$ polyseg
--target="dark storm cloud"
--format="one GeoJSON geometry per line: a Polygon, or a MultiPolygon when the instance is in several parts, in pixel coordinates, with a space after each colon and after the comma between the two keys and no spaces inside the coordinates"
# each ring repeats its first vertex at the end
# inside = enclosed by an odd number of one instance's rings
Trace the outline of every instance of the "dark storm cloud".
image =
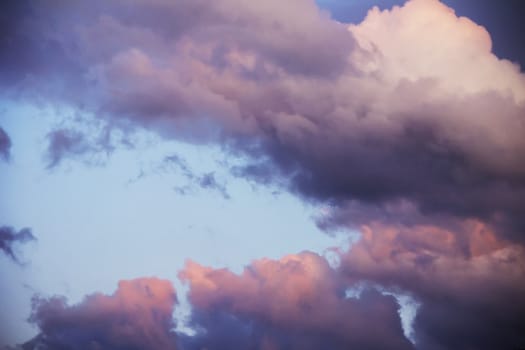
{"type": "Polygon", "coordinates": [[[176,302],[175,290],[169,281],[162,280],[155,278],[143,278],[126,281],[121,281],[117,290],[113,295],[93,294],[88,296],[81,302],[75,305],[68,305],[65,299],[61,297],[53,297],[48,299],[36,298],[33,302],[33,312],[29,320],[37,325],[41,333],[34,339],[23,346],[24,349],[116,349],[148,349],[171,350],[176,349],[173,329],[175,325],[172,316],[174,306],[176,302]]]}
{"type": "Polygon", "coordinates": [[[20,261],[18,257],[14,248],[15,245],[31,241],[36,239],[29,228],[23,228],[17,232],[13,227],[7,226],[0,226],[0,250],[15,262],[19,263],[20,261]]]}
{"type": "Polygon", "coordinates": [[[2,160],[7,161],[10,159],[10,150],[12,145],[11,140],[9,136],[5,131],[4,129],[0,127],[0,159],[4,159],[2,160]]]}

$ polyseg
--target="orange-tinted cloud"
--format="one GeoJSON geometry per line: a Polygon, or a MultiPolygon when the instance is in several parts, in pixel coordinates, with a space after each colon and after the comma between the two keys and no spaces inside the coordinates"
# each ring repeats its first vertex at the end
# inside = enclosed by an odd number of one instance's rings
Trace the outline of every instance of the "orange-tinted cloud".
{"type": "Polygon", "coordinates": [[[421,304],[414,322],[414,331],[417,349],[473,349],[518,348],[525,344],[523,336],[525,308],[525,303],[521,297],[525,292],[525,248],[518,244],[500,240],[485,223],[469,220],[458,225],[457,231],[432,225],[418,225],[408,226],[375,222],[362,226],[362,237],[342,258],[341,273],[352,282],[360,281],[373,284],[387,289],[409,294],[421,304]]]}
{"type": "Polygon", "coordinates": [[[172,315],[177,300],[174,288],[169,281],[152,278],[142,278],[133,280],[121,281],[115,293],[111,295],[91,294],[78,304],[68,305],[64,298],[54,297],[46,299],[36,298],[33,305],[33,311],[30,321],[36,324],[41,332],[36,338],[26,345],[46,349],[148,349],[171,350],[176,349],[173,329],[175,325],[172,315]]]}
{"type": "Polygon", "coordinates": [[[244,269],[240,276],[225,269],[212,269],[190,262],[181,273],[181,278],[190,284],[189,298],[194,308],[192,321],[197,328],[204,332],[187,341],[194,346],[215,349],[224,349],[238,342],[255,349],[261,347],[280,349],[319,349],[323,348],[344,349],[355,347],[365,349],[410,349],[413,345],[404,337],[397,311],[398,306],[393,297],[383,295],[371,289],[364,292],[360,298],[346,298],[344,285],[325,259],[316,254],[306,252],[296,255],[290,255],[278,260],[263,259],[255,261],[244,269]],[[223,323],[222,328],[214,323],[223,323]]]}

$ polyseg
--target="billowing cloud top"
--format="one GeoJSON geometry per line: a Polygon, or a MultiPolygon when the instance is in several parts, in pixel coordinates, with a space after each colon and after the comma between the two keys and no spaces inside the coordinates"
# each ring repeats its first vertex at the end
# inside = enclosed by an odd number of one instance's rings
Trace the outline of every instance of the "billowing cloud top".
{"type": "Polygon", "coordinates": [[[265,259],[253,262],[241,275],[236,275],[227,270],[215,270],[203,267],[195,263],[189,263],[181,273],[181,277],[190,284],[190,300],[194,308],[192,322],[205,332],[187,340],[196,348],[225,349],[239,346],[244,349],[346,349],[350,348],[373,349],[411,349],[412,345],[403,334],[395,300],[390,296],[385,296],[374,290],[367,290],[357,299],[345,298],[345,289],[338,276],[325,259],[313,253],[304,253],[285,257],[278,261],[265,259]]]}

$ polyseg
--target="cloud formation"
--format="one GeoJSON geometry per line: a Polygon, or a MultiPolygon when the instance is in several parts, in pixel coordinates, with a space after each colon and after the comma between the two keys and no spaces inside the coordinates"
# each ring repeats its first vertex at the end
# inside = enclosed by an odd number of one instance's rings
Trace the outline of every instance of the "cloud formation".
{"type": "Polygon", "coordinates": [[[68,305],[64,297],[41,298],[37,297],[33,302],[33,312],[29,320],[37,325],[41,333],[34,339],[24,345],[24,349],[146,349],[172,350],[176,348],[173,330],[175,326],[172,316],[173,309],[177,301],[175,290],[169,281],[153,278],[143,278],[119,282],[118,288],[113,295],[105,295],[98,293],[87,296],[82,302],[74,305],[68,305]]]}
{"type": "Polygon", "coordinates": [[[15,262],[20,263],[19,257],[17,255],[14,248],[14,245],[31,241],[36,239],[33,235],[31,229],[27,228],[23,228],[17,232],[13,227],[7,226],[0,226],[0,250],[15,262]]]}
{"type": "Polygon", "coordinates": [[[338,349],[358,348],[363,349],[411,349],[412,345],[404,336],[398,312],[398,305],[393,297],[382,295],[373,289],[367,290],[358,298],[345,298],[345,286],[325,259],[313,253],[286,256],[278,261],[265,259],[252,262],[239,276],[225,269],[212,269],[190,262],[181,273],[182,279],[188,282],[190,287],[189,298],[193,306],[192,325],[201,331],[186,340],[191,349],[228,349],[234,347],[246,349],[338,349]]]}
{"type": "MultiPolygon", "coordinates": [[[[279,261],[263,260],[252,263],[239,275],[190,263],[180,275],[189,283],[195,336],[181,336],[180,344],[188,349],[264,348],[318,349],[331,348],[399,349],[413,347],[402,333],[395,298],[379,293],[388,290],[411,295],[421,304],[414,325],[415,347],[423,350],[517,348],[524,347],[524,307],[525,177],[525,76],[518,66],[491,53],[492,41],[485,29],[436,0],[409,0],[404,6],[382,11],[374,7],[361,24],[345,24],[333,20],[311,0],[269,1],[259,2],[235,0],[132,1],[120,1],[59,4],[45,1],[7,9],[18,21],[5,16],[9,29],[8,52],[2,84],[28,98],[42,98],[51,103],[63,103],[89,111],[113,128],[147,128],[162,136],[194,142],[220,142],[226,151],[247,157],[248,163],[231,171],[264,183],[279,183],[305,199],[329,205],[331,209],[319,221],[319,226],[356,228],[363,234],[360,241],[342,256],[341,267],[333,270],[322,257],[309,253],[289,256],[279,261]],[[344,289],[363,284],[368,287],[360,298],[345,298],[344,289]],[[14,53],[25,59],[11,59],[14,53]]],[[[71,345],[86,334],[107,348],[123,346],[117,335],[88,322],[85,313],[98,307],[98,300],[120,300],[119,291],[112,297],[89,298],[74,308],[58,300],[37,303],[34,317],[46,339],[71,345]]],[[[50,167],[64,157],[85,153],[90,146],[81,135],[61,130],[50,134],[50,167]]],[[[159,328],[157,348],[169,347],[169,323],[160,322],[147,331],[159,328]]],[[[201,186],[220,188],[212,175],[198,179],[201,186]]],[[[99,312],[100,324],[113,325],[113,314],[99,312]]],[[[139,336],[131,346],[148,347],[139,336]]],[[[119,318],[120,308],[110,307],[119,318]]]]}
{"type": "Polygon", "coordinates": [[[35,347],[74,349],[94,348],[107,349],[175,349],[313,349],[418,349],[422,350],[520,348],[525,344],[523,335],[525,307],[521,297],[525,291],[525,249],[521,245],[500,241],[489,228],[479,222],[463,222],[464,228],[469,235],[466,242],[458,243],[459,233],[429,225],[391,226],[377,222],[361,228],[364,235],[348,252],[339,252],[342,261],[338,267],[332,267],[325,258],[310,252],[286,256],[278,260],[262,259],[251,262],[239,275],[228,270],[208,267],[189,261],[178,277],[190,287],[188,297],[192,310],[187,324],[195,333],[175,333],[172,316],[176,302],[175,294],[170,282],[151,278],[121,282],[116,293],[110,296],[93,294],[77,305],[68,306],[64,298],[35,299],[31,319],[39,328],[40,334],[24,346],[28,349],[35,347]],[[391,293],[409,296],[419,305],[410,331],[414,344],[405,336],[409,330],[402,328],[399,302],[391,293]],[[347,290],[360,290],[357,294],[348,294],[347,290]]]}
{"type": "Polygon", "coordinates": [[[277,261],[266,259],[253,262],[239,276],[227,270],[207,268],[190,262],[180,274],[190,285],[190,298],[193,308],[192,325],[203,332],[185,339],[191,346],[223,349],[238,344],[245,344],[243,348],[256,348],[258,344],[268,343],[278,349],[289,348],[304,348],[305,344],[310,344],[312,349],[357,347],[365,349],[382,348],[412,348],[402,333],[395,299],[378,293],[384,291],[410,296],[419,304],[413,324],[414,349],[491,349],[498,348],[519,349],[525,345],[523,316],[525,312],[525,304],[521,297],[525,291],[525,249],[521,245],[499,240],[489,227],[480,222],[467,221],[457,224],[462,231],[453,231],[430,225],[392,225],[376,222],[362,227],[363,237],[347,252],[341,252],[341,265],[333,270],[324,258],[312,253],[292,255],[277,261]],[[364,288],[358,299],[344,297],[347,288],[364,288]],[[387,341],[382,344],[377,338],[387,341]]]}
{"type": "Polygon", "coordinates": [[[47,151],[47,168],[49,169],[57,166],[64,159],[70,157],[78,157],[92,151],[91,147],[84,134],[76,130],[68,129],[57,129],[50,132],[47,136],[49,143],[47,151]]]}
{"type": "Polygon", "coordinates": [[[120,282],[117,290],[113,295],[91,294],[78,304],[69,305],[63,297],[34,298],[31,320],[39,329],[39,335],[21,347],[28,349],[184,349],[190,350],[207,349],[213,350],[237,348],[242,349],[346,349],[353,347],[364,349],[413,349],[412,345],[403,334],[396,300],[373,289],[367,289],[357,298],[346,298],[344,285],[325,259],[313,253],[306,252],[276,260],[263,259],[252,263],[239,276],[225,269],[212,269],[190,262],[180,274],[190,287],[189,300],[193,307],[189,325],[196,331],[194,335],[175,333],[172,315],[176,300],[174,289],[169,281],[147,278],[120,282]]]}
{"type": "Polygon", "coordinates": [[[417,349],[492,349],[496,348],[517,349],[525,346],[524,328],[525,303],[521,297],[525,291],[525,250],[523,246],[499,240],[492,230],[481,222],[468,221],[461,223],[459,231],[451,231],[438,226],[373,223],[362,226],[363,238],[342,256],[341,271],[349,280],[367,282],[414,296],[420,305],[414,323],[414,332],[417,349]]]}
{"type": "Polygon", "coordinates": [[[381,205],[387,201],[403,199],[410,201],[427,214],[446,214],[498,223],[505,235],[520,240],[525,226],[525,179],[524,156],[525,76],[516,65],[491,54],[491,38],[484,28],[463,17],[457,17],[451,9],[436,0],[410,0],[403,6],[383,11],[373,8],[362,23],[349,25],[334,21],[311,0],[270,1],[263,4],[234,0],[215,1],[212,5],[201,1],[165,1],[147,2],[138,0],[133,3],[134,11],[125,10],[121,1],[59,6],[32,2],[32,13],[15,28],[22,34],[26,24],[39,27],[40,42],[61,46],[64,73],[52,76],[62,83],[49,83],[45,73],[33,77],[46,83],[45,90],[37,82],[24,89],[90,110],[113,125],[133,125],[155,130],[162,135],[197,142],[220,141],[230,152],[240,152],[251,157],[252,163],[235,173],[265,181],[284,183],[293,191],[309,199],[340,202],[352,200],[381,205]],[[297,13],[292,18],[284,13],[297,13]]]}
{"type": "Polygon", "coordinates": [[[172,154],[163,158],[163,164],[158,168],[165,171],[167,169],[172,170],[174,169],[182,175],[188,180],[188,183],[182,186],[178,186],[174,187],[175,191],[181,195],[185,195],[192,191],[193,187],[197,186],[205,190],[209,190],[217,192],[225,199],[230,199],[230,196],[227,190],[226,185],[223,181],[218,180],[214,172],[207,172],[199,174],[193,171],[189,166],[184,158],[182,158],[176,154],[172,154]]]}
{"type": "Polygon", "coordinates": [[[10,154],[11,144],[12,146],[11,140],[9,136],[5,131],[4,129],[0,127],[0,159],[7,161],[10,159],[10,154]]]}

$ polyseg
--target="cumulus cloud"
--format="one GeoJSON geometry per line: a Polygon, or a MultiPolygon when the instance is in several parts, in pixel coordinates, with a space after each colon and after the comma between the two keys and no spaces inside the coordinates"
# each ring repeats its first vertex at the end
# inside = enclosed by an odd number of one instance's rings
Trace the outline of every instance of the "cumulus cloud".
{"type": "Polygon", "coordinates": [[[41,331],[34,339],[21,346],[25,349],[209,349],[327,349],[347,349],[354,346],[363,349],[413,349],[412,345],[403,334],[396,300],[373,289],[365,289],[358,298],[346,298],[344,286],[336,271],[330,267],[325,259],[316,254],[306,252],[276,260],[264,259],[253,262],[239,276],[225,269],[211,269],[190,261],[179,275],[190,286],[189,299],[192,309],[189,325],[197,332],[192,335],[175,333],[172,315],[177,301],[171,282],[154,278],[144,278],[120,282],[117,290],[113,295],[91,294],[78,304],[69,305],[64,297],[34,298],[30,320],[41,331]]]}
{"type": "Polygon", "coordinates": [[[416,349],[467,349],[522,348],[525,344],[523,335],[525,306],[520,297],[525,291],[525,250],[521,245],[500,241],[487,226],[479,222],[469,221],[462,223],[467,240],[460,233],[430,225],[389,225],[376,222],[362,227],[363,237],[347,252],[341,252],[341,265],[334,269],[330,268],[327,261],[315,254],[307,253],[289,256],[277,261],[265,259],[252,263],[239,276],[226,270],[206,268],[190,262],[180,275],[190,283],[190,300],[194,307],[192,323],[203,332],[185,340],[197,348],[216,344],[221,349],[237,344],[246,344],[243,348],[253,348],[266,342],[277,348],[304,348],[304,344],[311,344],[312,348],[348,348],[359,344],[358,348],[411,348],[402,339],[395,300],[382,295],[378,291],[410,296],[418,305],[412,333],[416,349]],[[364,287],[365,292],[357,299],[345,297],[344,291],[348,288],[364,287]],[[376,342],[376,338],[390,339],[385,343],[376,342]],[[361,335],[361,340],[354,338],[355,333],[361,335]]]}
{"type": "Polygon", "coordinates": [[[0,127],[0,159],[3,159],[4,161],[8,161],[10,157],[11,141],[10,137],[9,136],[5,131],[4,129],[0,127]]]}
{"type": "Polygon", "coordinates": [[[18,257],[14,248],[14,245],[27,242],[36,239],[33,235],[31,229],[27,228],[23,228],[17,232],[13,227],[7,226],[0,226],[0,250],[15,262],[20,263],[19,257],[18,257]]]}
{"type": "Polygon", "coordinates": [[[59,130],[54,130],[47,135],[49,142],[47,153],[48,163],[47,167],[50,168],[56,167],[66,156],[78,156],[89,152],[90,146],[86,139],[85,135],[79,131],[67,129],[57,129],[59,130]]]}
{"type": "Polygon", "coordinates": [[[118,288],[113,295],[105,295],[98,293],[87,296],[82,302],[70,306],[63,297],[42,298],[38,297],[33,300],[33,310],[30,321],[37,325],[41,333],[34,339],[23,346],[28,349],[148,349],[170,350],[176,349],[174,334],[172,330],[175,326],[172,316],[173,310],[177,300],[174,288],[169,281],[153,278],[143,278],[119,282],[118,288]]]}
{"type": "Polygon", "coordinates": [[[123,8],[123,2],[57,5],[35,3],[25,22],[39,26],[43,42],[51,41],[63,48],[62,64],[72,68],[52,77],[63,79],[62,84],[48,83],[44,74],[38,75],[46,84],[46,90],[36,83],[27,88],[89,110],[116,125],[133,125],[152,129],[169,138],[174,137],[194,142],[220,141],[228,151],[245,153],[254,161],[235,173],[265,181],[284,182],[293,191],[309,199],[341,202],[353,200],[380,205],[386,201],[406,199],[428,214],[445,214],[498,222],[507,236],[522,239],[525,191],[524,144],[525,77],[517,66],[492,54],[490,37],[486,30],[436,0],[410,0],[403,6],[383,11],[373,8],[362,23],[349,25],[333,20],[310,0],[256,3],[236,0],[222,0],[211,3],[199,1],[157,2],[134,1],[132,12],[123,8]],[[66,73],[83,66],[80,74],[66,73]]]}
{"type": "Polygon", "coordinates": [[[437,226],[420,224],[414,225],[374,223],[362,226],[363,238],[347,252],[342,254],[341,271],[349,280],[366,282],[413,296],[420,304],[414,323],[414,332],[417,349],[467,349],[522,348],[525,344],[523,335],[525,304],[520,296],[525,292],[525,248],[521,245],[502,241],[483,223],[472,221],[462,222],[462,232],[452,231],[437,226]]]}
{"type": "Polygon", "coordinates": [[[325,258],[310,252],[286,256],[278,260],[262,259],[252,262],[239,274],[223,269],[205,267],[190,260],[178,276],[189,285],[188,297],[192,309],[187,325],[193,329],[193,333],[175,333],[172,316],[176,298],[170,282],[154,278],[123,281],[113,295],[92,294],[78,304],[69,306],[64,298],[34,299],[31,321],[39,327],[40,334],[24,346],[29,349],[33,347],[75,349],[93,348],[110,349],[232,349],[349,349],[467,349],[522,348],[525,340],[523,336],[525,307],[521,297],[525,291],[525,251],[522,245],[500,241],[488,227],[479,222],[464,222],[465,232],[469,232],[468,244],[470,253],[466,255],[463,245],[457,242],[459,234],[433,226],[393,226],[377,223],[362,227],[363,236],[348,252],[341,252],[340,267],[331,267],[325,258]],[[402,329],[399,301],[392,294],[410,296],[418,305],[412,331],[413,343],[407,339],[408,329],[402,329]],[[357,295],[348,294],[348,289],[360,289],[357,295]]]}
{"type": "Polygon", "coordinates": [[[396,301],[393,297],[382,295],[374,290],[368,290],[356,299],[345,297],[345,287],[327,261],[316,254],[307,252],[297,255],[291,255],[278,260],[264,259],[252,262],[239,276],[227,270],[207,268],[192,262],[188,263],[180,275],[190,286],[189,299],[193,306],[192,322],[196,329],[203,331],[187,339],[192,348],[224,349],[235,347],[246,349],[346,349],[355,347],[362,349],[411,349],[412,345],[403,334],[396,301]]]}

